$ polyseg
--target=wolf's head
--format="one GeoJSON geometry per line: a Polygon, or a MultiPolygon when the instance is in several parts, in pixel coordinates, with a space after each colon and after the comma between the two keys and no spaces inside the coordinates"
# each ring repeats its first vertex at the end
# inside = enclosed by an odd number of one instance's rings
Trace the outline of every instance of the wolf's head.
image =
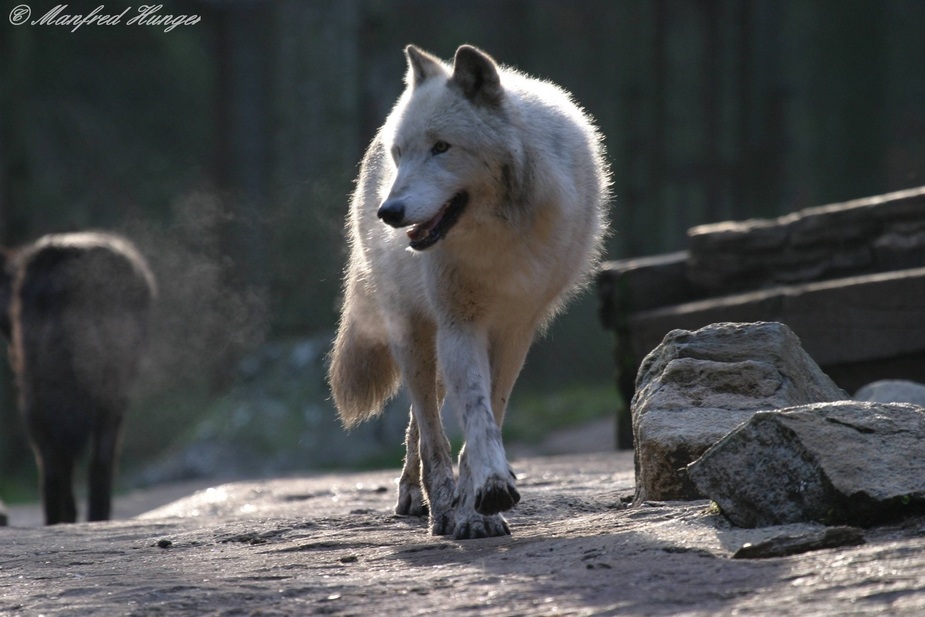
{"type": "Polygon", "coordinates": [[[502,122],[505,94],[497,64],[490,56],[472,46],[465,45],[458,48],[452,68],[433,56],[413,46],[405,48],[408,65],[406,80],[407,88],[387,121],[382,134],[383,144],[390,156],[393,169],[387,195],[378,208],[378,218],[394,228],[408,228],[411,249],[422,250],[429,248],[445,237],[466,213],[467,206],[487,193],[486,184],[495,182],[490,154],[503,146],[509,153],[511,144],[504,145],[506,131],[502,122]]]}

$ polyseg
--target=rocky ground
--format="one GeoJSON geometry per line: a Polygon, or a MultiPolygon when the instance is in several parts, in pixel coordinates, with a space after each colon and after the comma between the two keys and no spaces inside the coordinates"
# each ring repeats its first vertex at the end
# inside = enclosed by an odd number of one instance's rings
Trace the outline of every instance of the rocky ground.
{"type": "MultiPolygon", "coordinates": [[[[851,545],[762,559],[732,558],[746,543],[761,548],[768,539],[794,536],[798,551],[808,548],[824,528],[808,524],[748,530],[734,528],[706,502],[651,503],[634,509],[625,505],[634,485],[632,457],[627,452],[515,459],[523,501],[509,516],[512,537],[462,541],[429,536],[423,520],[392,515],[397,470],[233,483],[206,488],[128,520],[50,527],[21,527],[14,510],[11,527],[0,529],[0,615],[372,615],[455,614],[504,615],[921,615],[925,609],[925,519],[910,519],[891,526],[847,533],[851,545]]],[[[144,497],[135,494],[119,502],[142,506],[144,497]]]]}

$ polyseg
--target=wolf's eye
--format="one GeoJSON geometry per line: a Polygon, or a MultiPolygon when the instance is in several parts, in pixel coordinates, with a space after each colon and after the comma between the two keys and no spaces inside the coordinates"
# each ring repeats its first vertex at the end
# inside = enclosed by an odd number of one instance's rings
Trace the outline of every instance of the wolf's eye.
{"type": "Polygon", "coordinates": [[[391,152],[393,160],[397,163],[400,160],[401,156],[401,150],[398,146],[394,146],[391,152]]]}
{"type": "Polygon", "coordinates": [[[436,155],[441,154],[445,152],[450,148],[450,144],[444,141],[440,140],[435,143],[431,149],[431,154],[436,155]]]}

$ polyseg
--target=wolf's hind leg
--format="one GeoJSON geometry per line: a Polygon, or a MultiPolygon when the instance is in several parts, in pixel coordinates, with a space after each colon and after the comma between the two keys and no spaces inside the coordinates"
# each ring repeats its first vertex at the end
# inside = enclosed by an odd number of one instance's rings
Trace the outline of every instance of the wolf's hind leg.
{"type": "Polygon", "coordinates": [[[518,331],[509,328],[502,336],[493,337],[491,344],[491,354],[490,358],[492,375],[492,409],[495,420],[498,426],[502,426],[509,399],[515,383],[521,371],[527,354],[534,338],[536,327],[532,326],[518,331]]]}

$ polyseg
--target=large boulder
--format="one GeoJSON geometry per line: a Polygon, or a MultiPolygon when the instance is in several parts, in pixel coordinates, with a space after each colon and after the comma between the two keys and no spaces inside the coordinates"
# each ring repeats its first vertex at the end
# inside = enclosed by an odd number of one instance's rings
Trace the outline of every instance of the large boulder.
{"type": "Polygon", "coordinates": [[[914,405],[845,401],[759,413],[713,446],[698,460],[689,466],[689,475],[702,493],[717,503],[724,514],[735,524],[745,528],[813,521],[828,524],[869,525],[925,509],[925,408],[914,405]]]}
{"type": "Polygon", "coordinates": [[[753,323],[717,323],[693,332],[674,329],[644,360],[637,375],[636,392],[632,402],[633,430],[636,447],[636,503],[648,500],[680,500],[702,498],[701,493],[687,476],[686,466],[699,457],[710,447],[757,412],[819,402],[844,400],[849,397],[825,375],[801,347],[799,340],[786,325],[772,322],[753,323]]]}
{"type": "Polygon", "coordinates": [[[910,403],[925,407],[925,384],[904,380],[881,380],[866,385],[858,390],[855,394],[855,400],[885,403],[910,403]]]}

